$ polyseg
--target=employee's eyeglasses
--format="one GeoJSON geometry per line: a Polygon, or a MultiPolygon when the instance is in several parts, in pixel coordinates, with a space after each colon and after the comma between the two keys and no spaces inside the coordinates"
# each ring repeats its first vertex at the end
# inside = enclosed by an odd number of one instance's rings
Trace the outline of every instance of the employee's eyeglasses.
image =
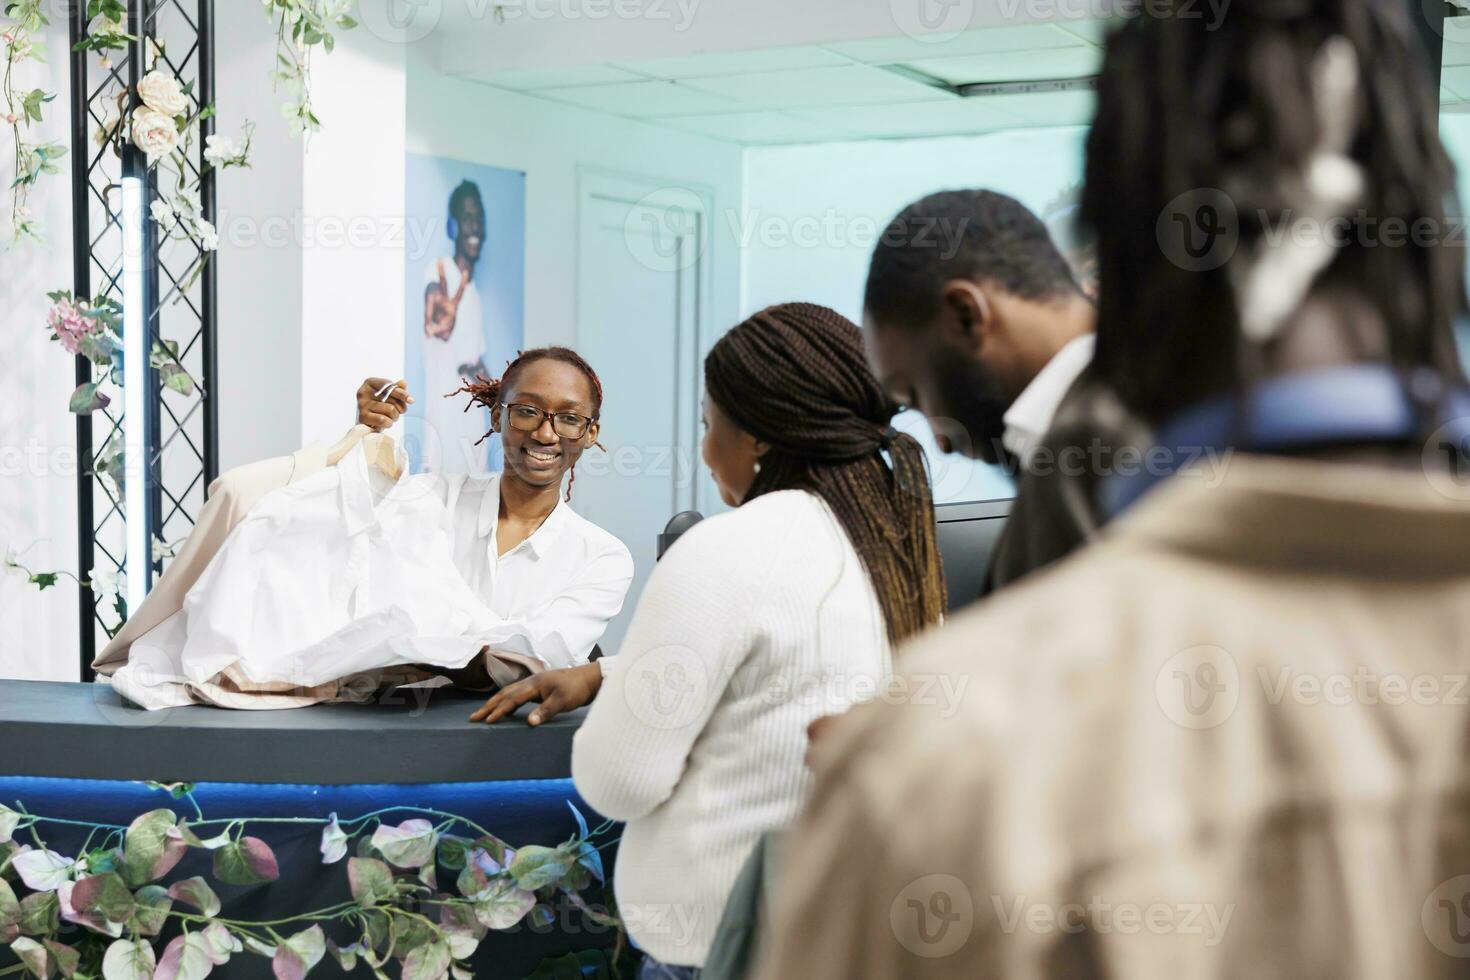
{"type": "Polygon", "coordinates": [[[566,439],[578,439],[584,436],[595,419],[589,418],[576,413],[567,412],[551,413],[526,404],[513,403],[505,406],[506,417],[511,427],[521,431],[534,431],[540,428],[544,420],[550,419],[554,432],[560,437],[566,439]]]}

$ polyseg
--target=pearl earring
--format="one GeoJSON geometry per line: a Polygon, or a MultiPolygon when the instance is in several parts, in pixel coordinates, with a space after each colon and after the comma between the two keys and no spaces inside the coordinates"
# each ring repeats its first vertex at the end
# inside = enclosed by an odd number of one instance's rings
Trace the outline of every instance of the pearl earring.
{"type": "Polygon", "coordinates": [[[761,471],[761,464],[758,459],[754,464],[754,473],[758,476],[761,471]]]}

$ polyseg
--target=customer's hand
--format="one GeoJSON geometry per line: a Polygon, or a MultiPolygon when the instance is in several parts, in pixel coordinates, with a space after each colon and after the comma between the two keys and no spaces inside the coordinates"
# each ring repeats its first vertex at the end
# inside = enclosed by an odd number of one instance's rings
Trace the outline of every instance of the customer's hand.
{"type": "Polygon", "coordinates": [[[470,721],[492,724],[509,715],[527,702],[536,701],[541,704],[531,712],[527,722],[533,727],[550,720],[560,713],[584,706],[595,698],[602,682],[601,667],[596,662],[576,667],[545,671],[520,680],[500,690],[470,717],[470,721]]]}
{"type": "Polygon", "coordinates": [[[406,381],[399,381],[383,401],[379,399],[378,393],[391,382],[387,378],[367,378],[356,392],[358,416],[357,422],[378,431],[382,431],[393,425],[414,401],[408,390],[406,381]]]}

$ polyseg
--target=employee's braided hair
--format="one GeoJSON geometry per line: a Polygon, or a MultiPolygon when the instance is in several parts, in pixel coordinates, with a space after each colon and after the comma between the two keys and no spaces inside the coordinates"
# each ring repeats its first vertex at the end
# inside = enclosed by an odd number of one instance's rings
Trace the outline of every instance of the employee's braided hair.
{"type": "Polygon", "coordinates": [[[859,329],[835,311],[811,304],[789,304],[768,308],[731,330],[713,348],[704,362],[708,396],[743,430],[770,445],[746,500],[777,490],[804,489],[825,500],[856,550],[876,590],[891,640],[898,642],[939,621],[945,607],[945,587],[937,544],[932,494],[922,448],[913,437],[890,428],[898,406],[886,395],[868,366],[859,329]]]}
{"type": "MultiPolygon", "coordinates": [[[[466,394],[470,396],[464,407],[466,412],[475,405],[481,405],[493,414],[501,404],[501,393],[513,387],[513,379],[524,366],[540,360],[554,360],[569,364],[581,371],[588,381],[592,396],[592,416],[595,422],[599,417],[603,399],[602,383],[593,368],[576,351],[560,346],[549,346],[519,352],[516,358],[510,361],[500,379],[491,379],[479,374],[474,382],[465,382],[463,386],[445,397],[466,394]]],[[[565,498],[570,502],[575,475],[575,463],[570,473],[565,498]]],[[[493,428],[476,441],[477,446],[495,432],[493,428]]],[[[600,443],[593,443],[601,449],[600,443]]]]}
{"type": "MultiPolygon", "coordinates": [[[[1370,302],[1388,327],[1386,360],[1404,369],[1432,365],[1449,379],[1461,376],[1450,324],[1464,308],[1462,247],[1446,247],[1446,201],[1453,201],[1453,168],[1437,136],[1437,106],[1421,43],[1404,0],[1235,0],[1216,24],[1182,0],[1153,0],[1110,37],[1098,88],[1098,112],[1088,140],[1083,219],[1098,232],[1100,293],[1096,368],[1133,408],[1156,420],[1209,393],[1247,386],[1255,380],[1252,350],[1243,342],[1231,269],[1271,225],[1288,228],[1305,210],[1287,174],[1299,172],[1322,135],[1309,82],[1314,62],[1330,38],[1344,37],[1357,54],[1358,73],[1357,127],[1347,152],[1368,176],[1364,194],[1324,280],[1347,285],[1370,302]],[[1171,203],[1203,188],[1224,191],[1238,215],[1239,241],[1235,261],[1200,271],[1162,251],[1162,222],[1179,217],[1171,203]],[[1385,244],[1379,222],[1403,221],[1406,230],[1429,225],[1431,241],[1407,233],[1398,248],[1385,244]]],[[[1189,234],[1213,232],[1198,220],[1189,234]]]]}

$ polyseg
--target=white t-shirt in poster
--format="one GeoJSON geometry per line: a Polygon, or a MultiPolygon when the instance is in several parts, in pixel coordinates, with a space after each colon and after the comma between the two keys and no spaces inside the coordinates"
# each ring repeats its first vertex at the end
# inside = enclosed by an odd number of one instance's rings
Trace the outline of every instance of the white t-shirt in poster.
{"type": "MultiPolygon", "coordinates": [[[[480,473],[487,467],[486,444],[474,445],[491,427],[488,412],[477,406],[464,412],[464,396],[444,398],[469,378],[460,368],[478,363],[486,354],[486,329],[482,301],[472,272],[460,299],[452,333],[442,339],[425,334],[423,340],[424,384],[424,416],[428,432],[422,468],[426,471],[449,473],[480,473]]],[[[424,285],[438,284],[442,274],[450,298],[458,292],[462,276],[460,268],[452,258],[442,258],[428,264],[424,285]]]]}

